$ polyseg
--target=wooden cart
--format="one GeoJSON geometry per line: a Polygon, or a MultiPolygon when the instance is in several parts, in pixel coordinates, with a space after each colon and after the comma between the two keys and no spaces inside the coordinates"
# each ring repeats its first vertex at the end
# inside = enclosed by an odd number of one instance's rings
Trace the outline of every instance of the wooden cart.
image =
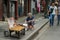
{"type": "Polygon", "coordinates": [[[14,32],[15,32],[15,35],[16,33],[19,39],[21,34],[25,35],[25,27],[22,25],[18,25],[16,26],[12,27],[14,28],[9,28],[9,31],[4,31],[4,36],[8,37],[6,36],[12,36],[11,33],[14,32]],[[9,35],[6,34],[9,33],[9,35]]]}

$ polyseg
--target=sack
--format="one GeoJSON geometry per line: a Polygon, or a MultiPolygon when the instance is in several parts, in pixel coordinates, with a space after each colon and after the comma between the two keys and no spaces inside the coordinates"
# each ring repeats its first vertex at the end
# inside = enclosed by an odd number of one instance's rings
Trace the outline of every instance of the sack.
{"type": "Polygon", "coordinates": [[[7,37],[11,34],[8,34],[11,32],[8,31],[4,31],[4,36],[7,37]]]}
{"type": "Polygon", "coordinates": [[[27,27],[28,25],[29,24],[24,23],[26,24],[24,24],[22,25],[27,27]]]}
{"type": "Polygon", "coordinates": [[[25,30],[29,29],[28,28],[28,24],[27,25],[26,23],[22,25],[25,26],[25,30]]]}

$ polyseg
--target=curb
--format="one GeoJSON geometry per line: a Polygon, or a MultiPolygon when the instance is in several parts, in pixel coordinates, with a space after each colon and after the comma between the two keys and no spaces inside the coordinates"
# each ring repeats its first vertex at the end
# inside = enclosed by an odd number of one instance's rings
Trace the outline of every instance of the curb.
{"type": "Polygon", "coordinates": [[[41,30],[49,21],[49,20],[45,23],[40,27],[39,27],[33,32],[26,38],[23,40],[32,40],[33,37],[38,34],[39,30],[41,30]]]}

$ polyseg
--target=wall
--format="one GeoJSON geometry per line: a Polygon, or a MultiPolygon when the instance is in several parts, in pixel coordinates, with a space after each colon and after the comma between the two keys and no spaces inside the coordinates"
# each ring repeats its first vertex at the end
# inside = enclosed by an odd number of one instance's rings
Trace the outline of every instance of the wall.
{"type": "Polygon", "coordinates": [[[2,0],[0,0],[0,20],[2,20],[3,8],[2,0]]]}

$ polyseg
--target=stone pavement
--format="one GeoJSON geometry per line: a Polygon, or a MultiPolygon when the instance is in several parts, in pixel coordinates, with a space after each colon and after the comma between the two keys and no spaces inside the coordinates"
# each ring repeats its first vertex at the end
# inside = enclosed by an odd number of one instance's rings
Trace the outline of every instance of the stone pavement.
{"type": "Polygon", "coordinates": [[[44,27],[42,26],[48,22],[48,19],[41,19],[43,18],[39,19],[38,20],[35,25],[34,28],[34,30],[32,31],[27,31],[26,34],[21,40],[30,40],[31,37],[42,27],[44,27]]]}
{"type": "Polygon", "coordinates": [[[60,24],[58,27],[57,24],[57,19],[55,19],[55,21],[54,26],[48,28],[43,34],[38,37],[38,40],[60,40],[60,24]]]}
{"type": "MultiPolygon", "coordinates": [[[[33,35],[35,31],[36,33],[36,29],[37,30],[43,26],[47,21],[48,23],[48,19],[40,18],[39,17],[36,21],[36,23],[33,31],[26,31],[26,35],[25,36],[21,36],[21,39],[19,39],[20,40],[26,40],[30,37],[32,36],[30,35],[33,35]]],[[[4,36],[4,32],[3,34],[4,30],[7,30],[8,28],[8,26],[6,22],[5,22],[1,25],[0,26],[0,40],[18,40],[18,39],[17,38],[5,37],[4,36]]],[[[1,24],[1,23],[0,22],[0,24],[1,24]]]]}
{"type": "MultiPolygon", "coordinates": [[[[18,18],[17,22],[21,22],[20,23],[24,22],[27,16],[23,16],[23,17],[18,18]]],[[[42,13],[39,13],[34,15],[35,17],[35,19],[42,18],[42,16],[43,18],[42,13]]],[[[0,21],[1,25],[2,25],[2,24],[7,22],[7,18],[5,18],[5,21],[0,21]]]]}
{"type": "MultiPolygon", "coordinates": [[[[22,16],[24,17],[20,17],[17,21],[19,23],[24,23],[26,16],[22,16]]],[[[35,21],[38,21],[38,19],[43,18],[41,14],[36,14],[35,17],[35,21]]],[[[0,21],[0,26],[5,25],[7,25],[7,20],[5,21],[0,21]]]]}
{"type": "MultiPolygon", "coordinates": [[[[26,35],[21,37],[22,38],[18,40],[27,40],[27,38],[31,37],[31,35],[32,35],[40,28],[49,20],[47,19],[45,19],[38,14],[36,16],[35,14],[35,19],[36,23],[33,31],[26,31],[26,35]]],[[[17,40],[16,38],[6,37],[4,37],[4,33],[3,35],[4,30],[8,30],[8,26],[6,20],[5,22],[1,22],[0,20],[0,40],[17,40]]],[[[24,23],[24,21],[26,17],[22,17],[16,21],[20,22],[18,23],[24,23]]]]}
{"type": "MultiPolygon", "coordinates": [[[[26,18],[26,16],[22,16],[24,17],[21,17],[16,21],[20,22],[24,22],[24,21],[26,18]]],[[[35,19],[42,18],[42,14],[40,13],[34,15],[35,17],[35,19]]]]}

